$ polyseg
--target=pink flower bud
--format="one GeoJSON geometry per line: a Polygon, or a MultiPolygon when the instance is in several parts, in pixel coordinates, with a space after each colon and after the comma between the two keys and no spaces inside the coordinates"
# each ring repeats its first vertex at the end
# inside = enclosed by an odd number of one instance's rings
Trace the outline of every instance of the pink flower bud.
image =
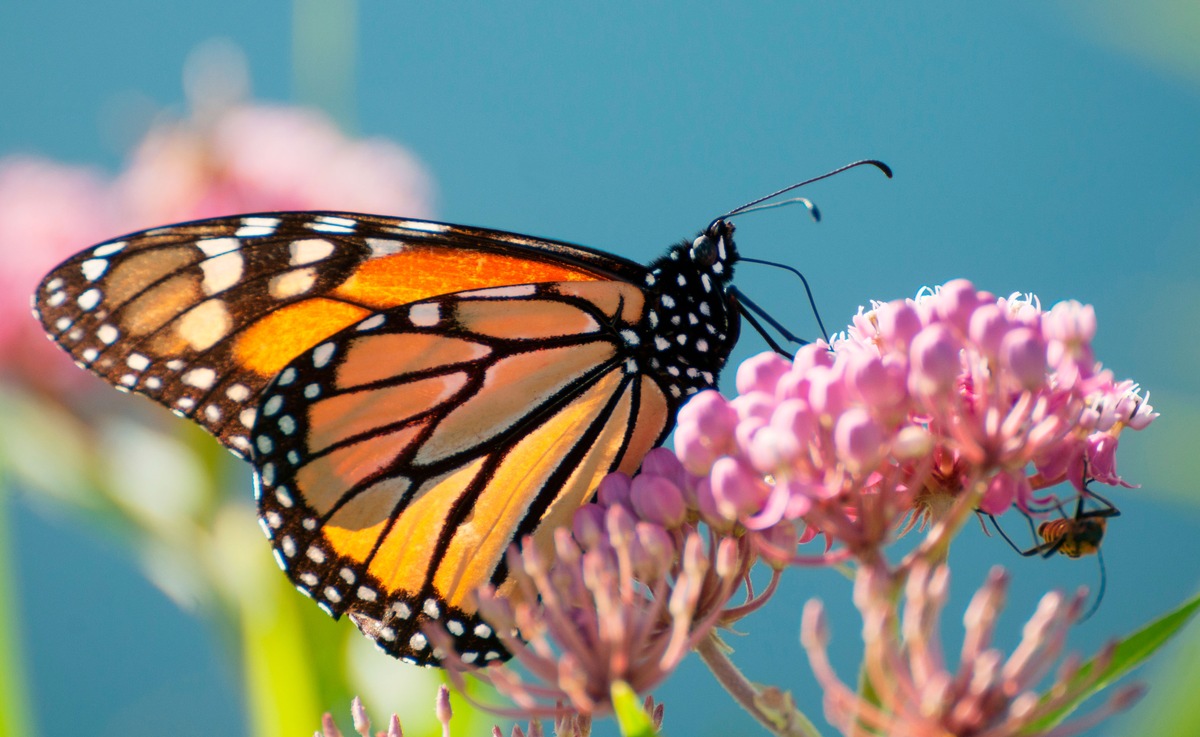
{"type": "Polygon", "coordinates": [[[820,414],[828,416],[836,416],[841,413],[847,402],[847,391],[843,374],[834,367],[814,369],[809,376],[810,384],[808,400],[813,410],[820,414]]]}
{"type": "Polygon", "coordinates": [[[705,477],[696,482],[695,487],[696,504],[701,516],[717,532],[727,532],[733,529],[735,520],[727,519],[721,512],[713,491],[712,484],[709,478],[705,477]]]}
{"type": "Polygon", "coordinates": [[[679,411],[678,420],[679,424],[694,424],[701,433],[712,438],[716,442],[731,436],[738,417],[737,412],[721,394],[713,390],[705,390],[692,397],[679,411]]]}
{"type": "Polygon", "coordinates": [[[866,410],[856,407],[846,411],[837,419],[834,432],[834,443],[839,459],[854,473],[859,475],[872,469],[884,452],[883,442],[884,438],[882,429],[866,410]]]}
{"type": "Polygon", "coordinates": [[[978,294],[973,284],[966,279],[955,279],[942,286],[935,298],[937,314],[943,320],[953,325],[964,334],[967,332],[974,311],[980,303],[978,294]]]}
{"type": "Polygon", "coordinates": [[[668,449],[663,447],[658,447],[649,451],[642,462],[641,473],[664,477],[682,488],[685,482],[686,471],[676,455],[668,449]]]}
{"type": "Polygon", "coordinates": [[[629,477],[622,473],[610,473],[602,479],[597,488],[597,497],[600,503],[606,507],[618,505],[629,507],[630,503],[630,489],[631,481],[629,477]]]}
{"type": "Polygon", "coordinates": [[[890,345],[902,350],[907,348],[913,338],[922,329],[922,321],[916,309],[906,301],[898,300],[878,306],[876,310],[877,319],[881,339],[890,345]]]}
{"type": "Polygon", "coordinates": [[[1074,299],[1055,304],[1048,313],[1044,313],[1042,320],[1042,330],[1047,339],[1056,340],[1071,344],[1088,344],[1093,340],[1096,330],[1096,318],[1094,308],[1090,305],[1083,305],[1074,299]]]}
{"type": "Polygon", "coordinates": [[[675,557],[675,548],[670,534],[664,529],[656,524],[638,522],[635,532],[641,560],[634,563],[638,569],[638,578],[643,581],[650,581],[662,578],[670,569],[675,557]]]}
{"type": "Polygon", "coordinates": [[[801,447],[795,436],[772,425],[762,426],[754,435],[747,453],[750,461],[756,471],[765,474],[775,474],[792,462],[800,454],[801,447]]]}
{"type": "Polygon", "coordinates": [[[1011,474],[1002,471],[998,473],[991,479],[979,504],[979,509],[986,514],[998,515],[1008,510],[1016,499],[1016,483],[1011,474]]]}
{"type": "Polygon", "coordinates": [[[774,352],[764,352],[745,361],[738,367],[736,375],[736,383],[737,391],[743,395],[753,392],[763,392],[774,395],[779,379],[789,371],[791,364],[774,352]]]}
{"type": "Polygon", "coordinates": [[[712,494],[720,515],[729,520],[736,520],[745,515],[752,514],[758,510],[769,494],[769,489],[759,476],[733,458],[724,457],[714,463],[711,475],[712,483],[712,494]]]}
{"type": "Polygon", "coordinates": [[[660,525],[669,529],[673,529],[681,525],[686,517],[686,509],[682,493],[677,485],[664,477],[649,475],[643,473],[632,480],[629,495],[633,510],[640,519],[660,525]]]}
{"type": "Polygon", "coordinates": [[[572,524],[572,531],[575,538],[582,545],[587,548],[595,547],[603,534],[604,524],[604,508],[598,504],[585,504],[574,513],[572,524]]]}
{"type": "Polygon", "coordinates": [[[901,404],[907,397],[903,361],[892,355],[884,357],[863,353],[849,357],[846,371],[847,383],[851,393],[867,405],[882,408],[890,408],[901,404]]]}
{"type": "Polygon", "coordinates": [[[1000,349],[1001,342],[1008,332],[1009,324],[1004,312],[997,304],[985,304],[977,307],[973,314],[967,331],[970,340],[977,345],[986,356],[993,358],[998,356],[1000,349]]]}
{"type": "Polygon", "coordinates": [[[708,473],[716,459],[722,455],[724,449],[714,447],[710,439],[702,434],[696,425],[678,425],[674,434],[675,452],[687,471],[691,474],[697,476],[702,476],[708,473]]]}
{"type": "Polygon", "coordinates": [[[1033,392],[1046,386],[1047,374],[1046,348],[1039,334],[1030,328],[1020,327],[1009,331],[1001,343],[1000,360],[1003,367],[1022,388],[1033,392]]]}
{"type": "Polygon", "coordinates": [[[793,360],[791,373],[806,374],[816,367],[827,367],[832,365],[834,360],[825,342],[815,342],[801,347],[797,352],[793,360]]]}
{"type": "Polygon", "coordinates": [[[909,350],[910,364],[909,388],[914,394],[930,397],[952,391],[961,371],[960,346],[945,326],[935,324],[921,330],[913,339],[909,350]]]}

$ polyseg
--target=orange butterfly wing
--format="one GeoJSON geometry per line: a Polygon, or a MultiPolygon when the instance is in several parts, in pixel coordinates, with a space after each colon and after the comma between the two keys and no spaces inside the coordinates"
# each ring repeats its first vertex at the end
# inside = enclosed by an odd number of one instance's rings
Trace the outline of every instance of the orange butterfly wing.
{"type": "Polygon", "coordinates": [[[429,222],[340,213],[277,213],[205,220],[141,232],[95,246],[60,265],[44,278],[35,296],[35,311],[50,336],[72,355],[76,362],[120,389],[142,394],[199,423],[237,454],[245,456],[257,398],[265,386],[287,363],[325,338],[375,312],[447,292],[518,283],[609,279],[642,269],[635,264],[570,245],[497,232],[429,222]]]}
{"type": "Polygon", "coordinates": [[[641,291],[631,284],[608,282],[527,285],[452,294],[382,312],[332,337],[287,366],[267,391],[253,431],[261,516],[280,563],[296,585],[335,617],[346,613],[387,652],[412,662],[435,663],[445,654],[433,652],[420,628],[430,619],[441,619],[467,662],[485,661],[505,655],[490,628],[476,617],[469,596],[480,584],[504,582],[504,550],[526,534],[548,547],[552,530],[569,522],[603,476],[616,468],[631,473],[671,426],[674,404],[655,381],[629,366],[624,336],[640,322],[647,308],[641,291]]]}

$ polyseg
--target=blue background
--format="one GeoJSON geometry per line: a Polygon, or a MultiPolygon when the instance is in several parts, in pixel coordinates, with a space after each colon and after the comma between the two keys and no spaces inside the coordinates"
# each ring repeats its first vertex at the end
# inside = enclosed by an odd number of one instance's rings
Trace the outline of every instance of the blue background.
{"type": "MultiPolygon", "coordinates": [[[[1110,495],[1123,511],[1105,540],[1109,593],[1099,613],[1075,631],[1073,643],[1088,651],[1191,595],[1200,572],[1196,507],[1200,280],[1200,15],[1189,4],[1157,0],[1131,12],[1115,2],[907,3],[897,6],[802,3],[364,3],[358,8],[352,86],[337,89],[354,132],[387,136],[411,148],[439,182],[438,218],[585,243],[643,261],[744,201],[858,158],[881,157],[897,171],[893,182],[864,169],[806,189],[826,218],[814,226],[799,208],[755,215],[739,221],[739,245],[745,255],[784,261],[806,272],[829,327],[837,330],[865,301],[912,295],[918,287],[964,276],[995,292],[1034,291],[1046,304],[1072,297],[1095,305],[1101,323],[1096,354],[1118,374],[1148,386],[1163,417],[1147,432],[1122,436],[1121,472],[1143,487],[1110,495]]],[[[244,729],[236,674],[210,630],[145,582],[129,555],[77,518],[43,514],[24,502],[14,520],[26,651],[41,734],[241,734],[244,729]]],[[[181,107],[180,69],[189,51],[207,38],[226,36],[245,49],[260,100],[320,99],[321,58],[309,58],[309,82],[294,83],[292,11],[284,3],[118,1],[102,3],[0,1],[0,153],[34,153],[116,169],[123,155],[111,122],[132,98],[181,107]]],[[[800,606],[809,595],[823,596],[829,607],[843,678],[851,679],[859,620],[848,604],[848,584],[829,571],[793,571],[771,607],[742,624],[748,636],[731,638],[751,678],[782,682],[817,716],[816,692],[797,638],[800,606]]],[[[956,592],[966,593],[999,561],[1015,572],[1005,643],[1047,587],[1096,583],[1095,561],[1021,560],[1001,542],[969,528],[955,547],[956,592]]],[[[754,727],[693,662],[661,691],[671,734],[716,735],[754,727]]],[[[816,332],[792,279],[770,269],[743,265],[738,284],[758,302],[803,335],[816,332]]],[[[745,335],[734,361],[764,349],[756,335],[745,335]]],[[[1130,719],[1153,725],[1153,702],[1146,701],[1130,719]]]]}

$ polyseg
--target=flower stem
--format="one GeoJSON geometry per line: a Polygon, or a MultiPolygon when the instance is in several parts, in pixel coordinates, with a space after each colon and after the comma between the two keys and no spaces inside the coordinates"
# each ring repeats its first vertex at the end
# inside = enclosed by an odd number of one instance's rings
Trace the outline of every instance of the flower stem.
{"type": "Polygon", "coordinates": [[[728,648],[714,631],[702,638],[696,646],[696,651],[717,680],[734,699],[741,706],[771,733],[780,737],[821,737],[815,726],[795,705],[790,694],[773,687],[761,687],[747,679],[728,657],[728,648]]]}

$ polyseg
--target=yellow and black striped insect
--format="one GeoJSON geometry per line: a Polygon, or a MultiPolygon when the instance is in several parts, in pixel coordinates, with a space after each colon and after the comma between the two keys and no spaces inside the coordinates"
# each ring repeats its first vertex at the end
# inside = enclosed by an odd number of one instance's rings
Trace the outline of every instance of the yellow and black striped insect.
{"type": "Polygon", "coordinates": [[[1032,515],[1024,510],[1016,509],[1024,516],[1035,539],[1041,541],[1024,550],[1010,539],[993,515],[988,515],[997,531],[1012,548],[1021,555],[1027,557],[1039,556],[1045,558],[1060,554],[1073,559],[1092,555],[1096,556],[1101,573],[1100,582],[1095,601],[1081,619],[1086,619],[1093,615],[1098,608],[1104,595],[1106,586],[1106,575],[1101,548],[1109,519],[1120,515],[1120,511],[1108,499],[1089,489],[1090,479],[1083,484],[1083,488],[1077,495],[1073,514],[1067,515],[1063,508],[1065,502],[1058,500],[1044,511],[1056,510],[1060,516],[1055,519],[1044,520],[1035,527],[1032,515]],[[1095,505],[1089,508],[1089,501],[1095,505]]]}

